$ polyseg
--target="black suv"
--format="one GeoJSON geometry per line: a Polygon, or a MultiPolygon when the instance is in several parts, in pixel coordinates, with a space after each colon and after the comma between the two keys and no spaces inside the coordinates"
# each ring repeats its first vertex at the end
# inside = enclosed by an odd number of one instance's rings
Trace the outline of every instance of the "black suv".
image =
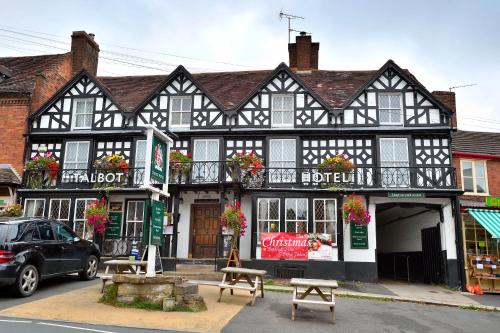
{"type": "Polygon", "coordinates": [[[100,256],[100,251],[94,243],[79,238],[72,230],[62,223],[46,219],[35,219],[19,218],[0,223],[0,285],[13,285],[17,294],[24,297],[32,295],[36,289],[40,280],[61,275],[78,272],[81,279],[86,280],[94,279],[96,275],[100,256]]]}

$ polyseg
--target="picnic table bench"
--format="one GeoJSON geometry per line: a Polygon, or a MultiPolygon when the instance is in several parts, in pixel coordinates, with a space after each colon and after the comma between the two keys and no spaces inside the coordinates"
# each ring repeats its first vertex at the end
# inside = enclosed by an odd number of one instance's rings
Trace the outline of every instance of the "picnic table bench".
{"type": "Polygon", "coordinates": [[[104,290],[106,282],[112,279],[112,274],[137,274],[137,275],[141,274],[143,267],[145,272],[147,265],[147,261],[137,260],[113,259],[115,260],[108,260],[103,263],[106,267],[104,274],[100,276],[102,283],[101,294],[104,290]],[[110,268],[114,268],[114,273],[110,274],[109,272],[110,268]]]}
{"type": "Polygon", "coordinates": [[[248,290],[252,296],[252,300],[251,304],[252,306],[255,302],[257,291],[260,288],[262,298],[264,297],[264,293],[263,278],[266,273],[266,270],[259,270],[235,267],[227,267],[220,270],[224,273],[222,281],[219,285],[220,291],[218,302],[222,301],[221,300],[222,294],[225,289],[230,289],[232,296],[233,294],[233,289],[248,290]],[[246,283],[246,285],[238,284],[239,281],[246,283]],[[255,276],[255,280],[253,282],[251,276],[255,276]]]}
{"type": "Polygon", "coordinates": [[[295,312],[297,309],[299,304],[311,304],[328,305],[332,314],[332,319],[335,320],[335,314],[334,310],[335,306],[334,289],[339,288],[336,280],[309,279],[299,278],[292,278],[289,284],[295,287],[294,289],[292,303],[292,320],[295,320],[295,312]],[[312,295],[321,297],[318,299],[312,300],[305,298],[312,295]],[[321,288],[330,290],[326,295],[321,289],[321,288]]]}

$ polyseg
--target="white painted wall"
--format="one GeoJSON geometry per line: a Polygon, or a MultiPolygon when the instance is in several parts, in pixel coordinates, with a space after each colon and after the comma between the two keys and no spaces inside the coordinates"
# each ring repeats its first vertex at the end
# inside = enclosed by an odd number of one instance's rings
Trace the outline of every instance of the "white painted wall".
{"type": "MultiPolygon", "coordinates": [[[[376,257],[375,253],[377,244],[376,243],[376,224],[375,211],[376,207],[375,204],[370,201],[369,207],[369,211],[371,215],[371,220],[368,226],[368,249],[351,249],[350,226],[345,224],[344,224],[343,228],[344,250],[344,261],[359,262],[376,262],[376,257]]],[[[339,223],[343,223],[343,221],[339,221],[339,223]]],[[[345,196],[344,201],[347,200],[345,196]]]]}
{"type": "Polygon", "coordinates": [[[251,259],[251,246],[252,214],[252,205],[251,196],[244,196],[241,200],[241,204],[242,210],[247,220],[247,228],[245,231],[245,235],[240,238],[240,259],[251,259]]]}

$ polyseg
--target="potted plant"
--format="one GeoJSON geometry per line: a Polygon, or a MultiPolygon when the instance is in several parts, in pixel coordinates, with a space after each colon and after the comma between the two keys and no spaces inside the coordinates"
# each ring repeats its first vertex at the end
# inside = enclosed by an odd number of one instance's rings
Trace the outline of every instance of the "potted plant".
{"type": "Polygon", "coordinates": [[[331,187],[336,188],[340,185],[334,181],[335,177],[335,174],[340,174],[340,180],[344,182],[345,176],[342,174],[347,174],[352,172],[354,168],[354,164],[349,160],[347,154],[337,154],[338,155],[328,157],[321,162],[318,166],[318,170],[323,176],[323,181],[324,181],[321,185],[324,187],[331,187]]]}
{"type": "Polygon", "coordinates": [[[96,200],[92,203],[88,205],[84,212],[86,220],[85,222],[87,230],[92,231],[88,233],[88,238],[92,237],[92,235],[103,235],[106,229],[106,224],[110,222],[108,216],[108,212],[106,200],[104,198],[100,200],[96,200]]]}
{"type": "Polygon", "coordinates": [[[46,152],[42,155],[37,155],[27,162],[25,167],[27,171],[26,178],[26,186],[29,188],[43,188],[49,186],[53,184],[57,177],[59,168],[59,164],[57,160],[53,156],[52,152],[46,152]]]}
{"type": "Polygon", "coordinates": [[[221,215],[220,220],[221,226],[234,235],[232,241],[234,246],[237,237],[244,236],[246,227],[247,227],[246,218],[241,209],[241,205],[239,201],[236,201],[235,204],[225,204],[225,211],[221,215]]]}
{"type": "Polygon", "coordinates": [[[371,221],[371,216],[369,212],[366,208],[361,197],[354,194],[348,196],[346,201],[342,207],[342,213],[343,219],[346,224],[350,223],[354,223],[358,225],[366,225],[371,221]]]}
{"type": "Polygon", "coordinates": [[[23,209],[21,205],[19,204],[12,204],[8,206],[2,211],[0,211],[0,216],[3,217],[19,217],[23,215],[23,209]]]}
{"type": "Polygon", "coordinates": [[[192,167],[192,154],[189,152],[185,154],[178,150],[172,150],[169,157],[170,175],[170,181],[173,183],[181,183],[186,181],[188,177],[192,167]]]}
{"type": "Polygon", "coordinates": [[[262,158],[258,156],[253,152],[248,153],[245,152],[241,153],[237,153],[227,160],[227,165],[230,172],[233,181],[237,181],[239,179],[246,188],[257,188],[262,187],[264,180],[264,174],[263,163],[262,158]]]}
{"type": "Polygon", "coordinates": [[[124,156],[117,154],[107,155],[95,161],[93,165],[97,173],[101,173],[105,175],[110,174],[115,174],[114,182],[110,183],[104,182],[98,182],[93,186],[99,188],[104,187],[119,187],[123,185],[127,182],[127,175],[129,171],[129,165],[124,156]],[[123,174],[120,176],[116,175],[118,174],[123,174]]]}

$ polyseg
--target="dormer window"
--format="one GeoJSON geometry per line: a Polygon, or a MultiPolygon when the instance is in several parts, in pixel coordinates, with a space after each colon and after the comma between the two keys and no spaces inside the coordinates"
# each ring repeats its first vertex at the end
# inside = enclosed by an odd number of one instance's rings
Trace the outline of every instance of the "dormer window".
{"type": "Polygon", "coordinates": [[[271,113],[272,123],[272,127],[294,127],[294,95],[272,95],[272,108],[271,113]]]}
{"type": "Polygon", "coordinates": [[[173,127],[190,127],[191,117],[192,98],[189,96],[185,96],[183,97],[171,97],[170,114],[170,125],[173,127]]]}
{"type": "Polygon", "coordinates": [[[92,118],[94,106],[94,99],[73,99],[73,114],[72,129],[91,129],[92,123],[92,118]]]}
{"type": "Polygon", "coordinates": [[[378,97],[379,111],[379,119],[381,125],[403,125],[403,118],[401,98],[401,94],[387,93],[380,93],[378,97]]]}

